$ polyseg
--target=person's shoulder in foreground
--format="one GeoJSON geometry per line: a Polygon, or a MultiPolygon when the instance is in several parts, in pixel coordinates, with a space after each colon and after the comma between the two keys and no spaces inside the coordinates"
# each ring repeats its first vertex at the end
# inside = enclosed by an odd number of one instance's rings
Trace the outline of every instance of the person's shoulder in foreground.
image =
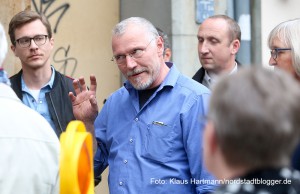
{"type": "Polygon", "coordinates": [[[59,153],[60,147],[58,139],[50,126],[44,118],[36,112],[23,104],[18,98],[10,86],[10,82],[5,71],[1,67],[7,51],[7,43],[4,30],[0,22],[0,108],[0,121],[1,125],[0,136],[0,149],[1,155],[0,166],[1,164],[0,172],[1,176],[0,185],[1,194],[23,193],[38,194],[44,193],[55,194],[59,194],[59,153]]]}
{"type": "Polygon", "coordinates": [[[0,139],[1,161],[1,167],[0,174],[6,178],[0,181],[1,193],[5,194],[16,193],[22,193],[25,191],[32,194],[39,194],[47,191],[57,194],[59,193],[59,152],[60,148],[59,141],[57,137],[47,121],[43,117],[33,110],[23,104],[17,97],[13,91],[9,86],[0,83],[0,110],[1,126],[0,139]]]}
{"type": "Polygon", "coordinates": [[[207,168],[211,172],[218,178],[221,185],[215,193],[252,193],[287,194],[300,192],[300,173],[290,167],[291,155],[296,146],[299,141],[300,131],[300,89],[299,85],[295,79],[287,73],[280,70],[274,71],[256,67],[241,70],[235,74],[221,79],[213,88],[208,115],[208,119],[204,134],[204,158],[207,168]]]}

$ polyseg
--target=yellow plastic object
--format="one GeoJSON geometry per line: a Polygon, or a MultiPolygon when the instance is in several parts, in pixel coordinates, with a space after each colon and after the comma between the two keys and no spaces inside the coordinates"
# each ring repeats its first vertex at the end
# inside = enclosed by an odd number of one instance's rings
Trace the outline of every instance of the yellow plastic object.
{"type": "Polygon", "coordinates": [[[80,121],[71,121],[68,125],[66,131],[61,134],[60,139],[61,148],[60,163],[60,194],[94,194],[94,181],[93,162],[92,139],[92,135],[86,131],[84,124],[80,121]]]}

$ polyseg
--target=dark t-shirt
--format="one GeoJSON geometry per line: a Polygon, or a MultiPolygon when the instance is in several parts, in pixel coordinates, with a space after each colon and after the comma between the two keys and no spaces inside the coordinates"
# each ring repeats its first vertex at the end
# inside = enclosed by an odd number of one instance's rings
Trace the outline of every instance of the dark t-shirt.
{"type": "Polygon", "coordinates": [[[151,96],[159,87],[159,86],[156,87],[151,89],[141,90],[138,91],[139,95],[139,104],[140,110],[143,106],[151,96]]]}

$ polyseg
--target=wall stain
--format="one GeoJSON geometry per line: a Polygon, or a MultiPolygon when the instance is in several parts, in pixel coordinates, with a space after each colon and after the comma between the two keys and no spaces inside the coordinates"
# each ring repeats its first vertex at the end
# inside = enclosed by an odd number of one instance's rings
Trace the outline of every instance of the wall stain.
{"type": "Polygon", "coordinates": [[[55,15],[55,14],[59,14],[59,15],[53,29],[54,34],[55,33],[57,33],[58,27],[59,24],[61,20],[66,12],[70,7],[70,5],[69,3],[65,3],[60,6],[56,8],[51,12],[49,13],[48,9],[52,6],[51,5],[57,0],[40,0],[40,5],[38,9],[38,7],[35,0],[32,0],[33,5],[36,12],[44,14],[48,19],[55,15]]]}
{"type": "MultiPolygon", "coordinates": [[[[68,3],[64,3],[57,7],[53,8],[53,3],[57,0],[40,0],[39,2],[35,0],[32,0],[33,8],[34,6],[35,11],[41,14],[45,15],[48,20],[53,17],[57,16],[53,30],[53,31],[56,35],[58,33],[59,25],[65,14],[68,10],[70,8],[70,4],[68,3]],[[54,11],[49,11],[50,9],[54,11]],[[37,3],[39,3],[39,7],[38,5],[37,3]]],[[[73,76],[75,71],[76,70],[78,61],[75,57],[68,57],[71,46],[69,44],[67,48],[66,48],[62,46],[55,50],[54,53],[53,57],[53,61],[56,65],[60,65],[60,68],[56,70],[66,75],[73,76]],[[63,55],[63,58],[58,57],[63,55]],[[70,72],[72,73],[68,74],[66,74],[70,72]]]]}
{"type": "Polygon", "coordinates": [[[77,67],[77,59],[73,57],[68,57],[68,54],[70,49],[70,45],[68,45],[67,49],[63,47],[58,48],[54,53],[53,60],[56,63],[62,63],[61,67],[57,70],[60,72],[64,74],[67,74],[67,70],[71,71],[70,76],[73,76],[75,71],[77,67]],[[61,59],[56,59],[57,55],[59,55],[59,53],[63,53],[63,54],[65,58],[61,59]]]}

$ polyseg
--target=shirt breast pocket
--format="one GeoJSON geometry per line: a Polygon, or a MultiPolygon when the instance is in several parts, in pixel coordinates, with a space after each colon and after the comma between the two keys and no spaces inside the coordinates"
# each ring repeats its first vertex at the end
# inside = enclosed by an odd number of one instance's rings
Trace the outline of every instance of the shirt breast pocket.
{"type": "Polygon", "coordinates": [[[175,135],[173,126],[166,125],[161,123],[162,122],[153,122],[152,124],[148,124],[147,126],[147,130],[146,137],[144,142],[144,146],[142,150],[142,156],[148,159],[154,160],[154,161],[163,163],[169,161],[171,157],[173,150],[173,146],[175,135]]]}

